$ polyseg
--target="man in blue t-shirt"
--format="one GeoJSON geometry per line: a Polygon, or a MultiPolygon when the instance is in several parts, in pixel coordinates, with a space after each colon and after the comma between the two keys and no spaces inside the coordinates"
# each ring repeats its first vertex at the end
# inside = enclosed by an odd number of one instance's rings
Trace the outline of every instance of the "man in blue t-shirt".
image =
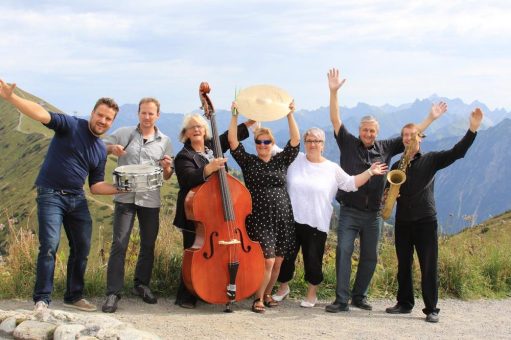
{"type": "Polygon", "coordinates": [[[89,121],[59,113],[49,112],[38,104],[20,97],[14,93],[15,84],[8,85],[0,79],[0,97],[15,106],[20,112],[52,129],[55,133],[36,181],[39,230],[39,252],[37,260],[36,279],[33,297],[36,312],[46,311],[51,301],[56,253],[59,245],[61,225],[63,225],[69,241],[70,250],[67,266],[67,279],[63,305],[85,311],[95,311],[97,307],[83,298],[84,276],[90,247],[92,230],[92,221],[83,189],[85,180],[89,175],[89,185],[91,193],[107,195],[118,193],[117,189],[103,180],[107,154],[105,145],[99,137],[109,129],[119,109],[114,100],[109,98],[100,98],[93,108],[89,121]]]}

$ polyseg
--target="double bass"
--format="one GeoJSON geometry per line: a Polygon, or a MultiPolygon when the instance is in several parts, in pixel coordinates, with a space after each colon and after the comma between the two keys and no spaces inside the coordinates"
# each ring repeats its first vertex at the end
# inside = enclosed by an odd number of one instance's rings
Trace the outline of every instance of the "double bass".
{"type": "MultiPolygon", "coordinates": [[[[224,167],[212,174],[206,182],[192,189],[188,194],[185,200],[185,212],[187,219],[194,221],[196,230],[195,243],[189,248],[185,249],[183,259],[183,280],[188,290],[207,302],[214,304],[226,304],[226,312],[230,312],[232,303],[249,297],[255,293],[260,286],[264,276],[264,258],[260,243],[251,240],[246,232],[245,221],[252,208],[251,196],[248,190],[239,180],[228,174],[224,167]]],[[[208,83],[204,82],[200,84],[199,93],[204,114],[210,121],[214,146],[214,158],[223,157],[220,141],[216,124],[214,108],[208,94],[210,90],[208,83]]]]}

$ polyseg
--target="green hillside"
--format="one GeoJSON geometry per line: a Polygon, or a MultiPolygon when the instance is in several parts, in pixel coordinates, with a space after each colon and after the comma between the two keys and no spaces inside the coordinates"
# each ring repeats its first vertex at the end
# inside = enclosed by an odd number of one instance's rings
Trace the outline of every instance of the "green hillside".
{"type": "MultiPolygon", "coordinates": [[[[22,227],[37,232],[37,215],[35,198],[36,196],[34,183],[46,153],[53,131],[23,115],[14,107],[0,98],[0,192],[1,196],[0,205],[0,224],[5,225],[0,232],[0,255],[5,255],[7,248],[7,226],[10,221],[16,228],[22,227]]],[[[91,254],[99,252],[106,242],[110,242],[112,221],[113,205],[112,196],[90,195],[87,182],[85,187],[93,220],[93,248],[91,254]]],[[[164,206],[162,210],[168,211],[170,207],[174,207],[177,193],[175,175],[171,180],[165,183],[162,192],[164,206]]],[[[50,111],[62,112],[50,104],[18,88],[15,92],[20,96],[41,104],[50,111]]],[[[116,157],[110,155],[107,164],[105,180],[111,182],[112,178],[111,174],[116,166],[116,157]]],[[[64,249],[67,242],[62,242],[64,249]]]]}

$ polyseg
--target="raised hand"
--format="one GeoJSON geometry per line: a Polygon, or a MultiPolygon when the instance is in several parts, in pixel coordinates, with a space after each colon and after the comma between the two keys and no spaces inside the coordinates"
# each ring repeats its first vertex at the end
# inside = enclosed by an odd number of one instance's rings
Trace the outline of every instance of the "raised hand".
{"type": "Polygon", "coordinates": [[[372,173],[375,175],[383,175],[388,171],[388,167],[387,164],[379,162],[374,162],[371,166],[370,168],[372,173]]]}
{"type": "Polygon", "coordinates": [[[470,117],[470,130],[473,132],[477,131],[479,128],[481,124],[484,114],[480,108],[476,108],[475,110],[471,112],[470,117]]]}
{"type": "Polygon", "coordinates": [[[6,83],[2,80],[0,78],[0,97],[4,98],[2,99],[7,99],[11,97],[14,90],[16,86],[16,84],[14,83],[10,85],[6,83]]]}
{"type": "Polygon", "coordinates": [[[238,109],[236,101],[233,101],[231,104],[231,112],[233,116],[237,116],[238,114],[238,110],[236,109],[238,109]]]}
{"type": "Polygon", "coordinates": [[[287,114],[291,114],[294,113],[295,109],[295,107],[294,98],[293,100],[289,105],[290,112],[287,114]]]}
{"type": "Polygon", "coordinates": [[[341,86],[345,83],[346,79],[341,80],[339,72],[339,70],[334,68],[330,69],[327,75],[328,77],[328,83],[330,91],[338,91],[341,86]]]}
{"type": "Polygon", "coordinates": [[[447,104],[444,102],[440,102],[436,104],[433,104],[432,106],[429,115],[434,120],[438,118],[444,113],[447,111],[447,104]]]}

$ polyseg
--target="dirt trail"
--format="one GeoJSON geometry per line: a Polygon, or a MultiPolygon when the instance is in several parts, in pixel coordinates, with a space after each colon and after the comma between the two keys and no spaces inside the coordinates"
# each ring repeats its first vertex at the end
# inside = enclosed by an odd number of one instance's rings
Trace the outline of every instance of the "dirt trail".
{"type": "MultiPolygon", "coordinates": [[[[160,299],[156,305],[148,305],[137,299],[121,299],[117,313],[110,315],[120,320],[133,324],[136,328],[149,331],[160,336],[164,339],[257,339],[309,339],[313,338],[332,339],[346,336],[357,339],[394,338],[408,338],[429,339],[433,338],[496,339],[511,339],[511,298],[503,300],[479,300],[475,301],[443,300],[439,301],[440,315],[440,322],[436,324],[425,323],[421,309],[422,301],[417,301],[417,306],[410,315],[388,315],[383,310],[395,302],[387,300],[372,300],[374,310],[370,312],[354,308],[347,313],[330,314],[324,311],[326,300],[311,309],[300,308],[298,300],[288,299],[279,307],[268,310],[263,316],[250,311],[250,301],[245,301],[237,304],[234,314],[222,313],[223,306],[199,304],[195,310],[187,310],[175,306],[170,299],[160,299]]],[[[32,309],[31,301],[3,300],[0,304],[0,309],[32,309]]],[[[64,309],[61,302],[54,302],[51,307],[57,309],[64,309]]],[[[92,299],[100,307],[104,299],[92,299]]]]}

